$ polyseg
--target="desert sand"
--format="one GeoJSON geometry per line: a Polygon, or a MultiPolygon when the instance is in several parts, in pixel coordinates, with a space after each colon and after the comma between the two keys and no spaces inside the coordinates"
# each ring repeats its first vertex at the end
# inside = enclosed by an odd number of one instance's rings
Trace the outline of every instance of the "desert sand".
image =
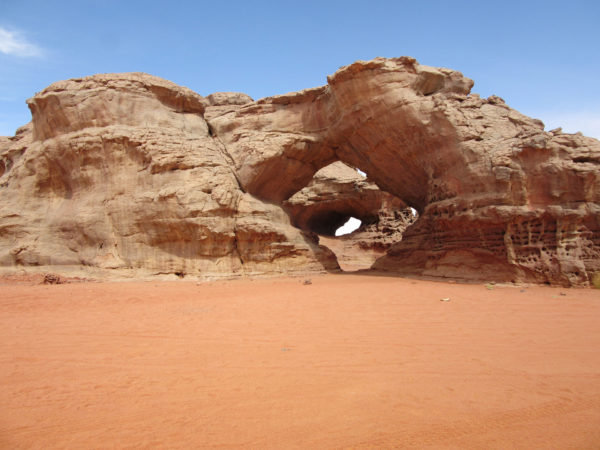
{"type": "Polygon", "coordinates": [[[0,448],[447,448],[600,449],[600,290],[533,286],[468,285],[368,275],[346,274],[313,276],[309,285],[300,278],[197,282],[85,282],[50,286],[4,281],[0,287],[0,448]]]}

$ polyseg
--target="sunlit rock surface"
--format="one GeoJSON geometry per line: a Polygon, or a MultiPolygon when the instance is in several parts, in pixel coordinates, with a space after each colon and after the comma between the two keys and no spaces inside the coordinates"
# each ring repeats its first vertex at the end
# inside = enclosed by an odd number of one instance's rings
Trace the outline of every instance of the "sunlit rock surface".
{"type": "Polygon", "coordinates": [[[498,96],[485,99],[470,93],[473,82],[454,70],[421,66],[411,57],[356,62],[339,70],[321,87],[255,101],[241,93],[216,93],[204,98],[190,90],[146,74],[107,74],[55,83],[28,101],[33,119],[13,137],[0,139],[0,265],[6,268],[57,268],[102,269],[104,274],[128,273],[132,275],[166,273],[200,276],[221,276],[337,270],[334,254],[318,243],[318,234],[327,235],[346,215],[368,218],[353,239],[373,228],[371,237],[362,240],[373,248],[378,239],[386,242],[374,269],[396,273],[477,280],[545,282],[566,285],[585,285],[600,268],[600,142],[585,136],[543,131],[543,124],[508,107],[498,96]],[[319,170],[337,161],[367,173],[367,181],[338,179],[337,190],[304,191],[319,170]],[[386,212],[410,208],[418,210],[418,220],[411,226],[397,227],[403,219],[394,215],[395,231],[385,238],[386,212]],[[383,208],[385,196],[396,204],[383,208]]]}

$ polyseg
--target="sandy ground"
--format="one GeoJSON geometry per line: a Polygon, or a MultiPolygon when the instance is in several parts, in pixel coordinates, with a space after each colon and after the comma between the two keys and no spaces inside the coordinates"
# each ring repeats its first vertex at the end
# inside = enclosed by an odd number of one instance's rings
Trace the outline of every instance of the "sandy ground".
{"type": "Polygon", "coordinates": [[[395,448],[600,449],[600,290],[464,285],[362,275],[326,275],[312,278],[310,286],[297,279],[221,281],[198,285],[189,281],[163,282],[81,283],[58,285],[27,285],[13,282],[0,285],[0,448],[395,448]]]}

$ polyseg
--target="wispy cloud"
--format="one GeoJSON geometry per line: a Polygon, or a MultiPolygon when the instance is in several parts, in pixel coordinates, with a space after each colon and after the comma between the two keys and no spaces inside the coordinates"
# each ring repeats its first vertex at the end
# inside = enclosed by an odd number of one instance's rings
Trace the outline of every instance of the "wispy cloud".
{"type": "Polygon", "coordinates": [[[0,53],[22,57],[37,57],[42,55],[42,51],[40,47],[30,42],[19,32],[14,30],[10,30],[0,26],[0,53]]]}

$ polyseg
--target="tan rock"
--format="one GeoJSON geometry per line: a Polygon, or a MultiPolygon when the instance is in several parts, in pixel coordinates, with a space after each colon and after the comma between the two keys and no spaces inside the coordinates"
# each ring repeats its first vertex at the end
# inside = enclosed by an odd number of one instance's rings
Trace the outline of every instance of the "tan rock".
{"type": "MultiPolygon", "coordinates": [[[[289,218],[276,206],[271,206],[271,220],[267,227],[253,222],[256,210],[262,211],[269,206],[255,200],[253,208],[241,207],[242,218],[238,212],[240,205],[246,205],[250,196],[241,192],[227,153],[219,141],[211,137],[203,115],[205,99],[190,91],[154,77],[141,74],[98,75],[54,84],[29,101],[33,116],[32,127],[25,128],[14,138],[1,141],[3,168],[0,195],[0,264],[7,266],[28,266],[97,267],[125,273],[173,273],[203,276],[219,276],[261,271],[273,272],[279,257],[289,258],[291,250],[272,251],[270,271],[264,264],[254,267],[254,258],[262,264],[263,252],[240,254],[236,232],[242,233],[244,241],[270,241],[276,229],[284,234],[282,249],[287,245],[303,255],[296,258],[298,270],[325,270],[315,255],[323,255],[326,265],[331,265],[331,258],[289,223],[289,218]]],[[[292,272],[295,265],[287,264],[292,272]]]]}
{"type": "Polygon", "coordinates": [[[337,160],[361,169],[382,189],[394,195],[419,212],[419,221],[407,230],[401,242],[375,264],[374,268],[404,273],[468,279],[523,280],[577,285],[588,284],[590,275],[600,270],[599,225],[600,181],[600,144],[597,140],[576,135],[546,133],[540,120],[529,118],[511,109],[498,96],[485,99],[469,94],[472,81],[449,69],[433,69],[419,66],[413,58],[379,59],[345,66],[328,78],[328,86],[261,100],[210,121],[233,159],[243,189],[269,201],[282,202],[306,185],[317,170],[337,160]]]}
{"type": "Polygon", "coordinates": [[[250,103],[254,101],[251,97],[246,94],[237,92],[217,92],[207,96],[206,98],[208,101],[210,106],[228,106],[235,105],[239,106],[244,105],[250,103]]]}
{"type": "Polygon", "coordinates": [[[232,111],[239,109],[239,107],[247,104],[253,102],[252,98],[246,94],[234,92],[216,92],[206,97],[208,104],[204,112],[204,116],[207,120],[226,113],[232,111]]]}
{"type": "Polygon", "coordinates": [[[362,241],[375,248],[376,234],[389,246],[383,231],[393,221],[391,237],[408,218],[406,206],[419,212],[418,219],[374,265],[375,269],[400,273],[490,281],[531,281],[585,286],[600,267],[600,142],[585,136],[543,131],[543,123],[514,111],[499,97],[484,99],[470,92],[473,82],[454,70],[421,66],[411,57],[354,62],[328,77],[328,85],[255,101],[240,93],[216,93],[206,98],[167,81],[141,73],[102,75],[55,83],[29,100],[33,123],[19,130],[15,137],[0,139],[0,264],[4,266],[102,268],[113,272],[190,274],[204,276],[336,269],[333,254],[317,244],[316,232],[333,230],[343,216],[370,216],[374,234],[362,241]],[[367,173],[369,182],[355,184],[341,176],[334,190],[306,188],[319,170],[338,160],[367,173]],[[384,207],[383,191],[389,195],[398,205],[384,207]]]}
{"type": "Polygon", "coordinates": [[[308,185],[283,203],[296,227],[323,235],[333,236],[338,228],[342,226],[350,217],[354,217],[366,223],[374,222],[382,205],[383,192],[375,185],[358,174],[356,170],[340,162],[336,162],[318,171],[308,185]]]}
{"type": "Polygon", "coordinates": [[[336,162],[319,170],[308,185],[284,202],[284,207],[289,214],[294,225],[304,230],[318,234],[320,243],[333,251],[336,255],[341,266],[346,270],[367,269],[392,245],[401,241],[404,230],[415,221],[409,207],[400,199],[380,190],[375,184],[359,174],[356,170],[341,162],[336,162]],[[361,227],[350,235],[335,236],[336,230],[352,217],[361,221],[361,227]]]}

